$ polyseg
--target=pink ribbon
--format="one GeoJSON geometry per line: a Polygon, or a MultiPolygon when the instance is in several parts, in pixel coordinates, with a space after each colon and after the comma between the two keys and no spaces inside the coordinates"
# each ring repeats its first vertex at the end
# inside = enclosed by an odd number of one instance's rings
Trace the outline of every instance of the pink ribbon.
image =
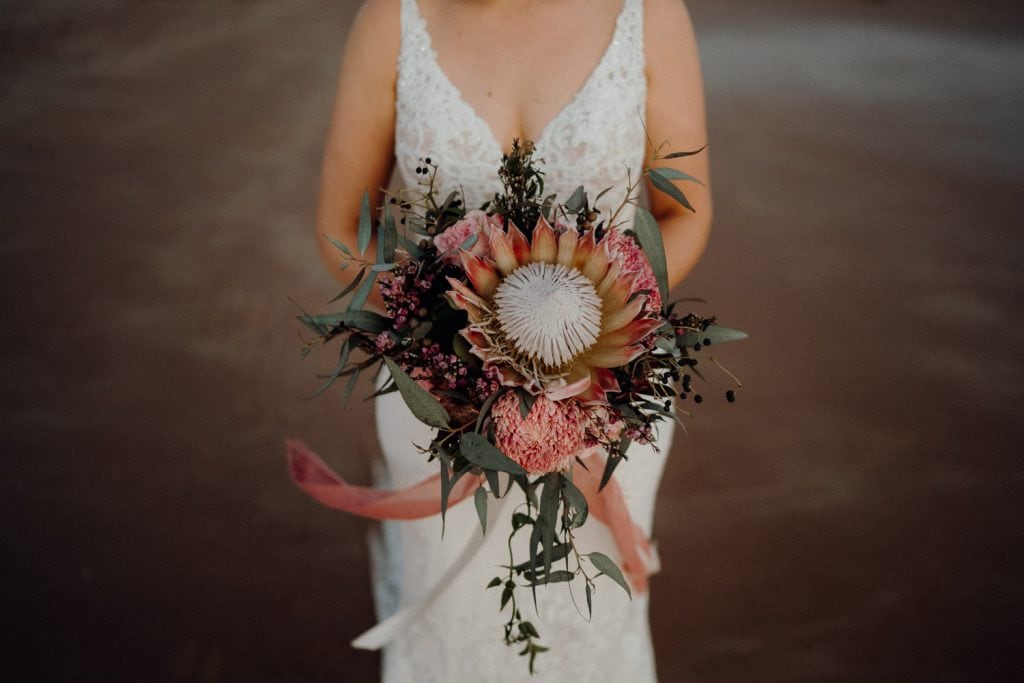
{"type": "MultiPolygon", "coordinates": [[[[328,507],[374,519],[418,519],[440,513],[440,475],[434,475],[410,487],[393,491],[353,485],[346,482],[300,440],[287,440],[287,455],[290,475],[296,484],[313,498],[328,507]]],[[[590,513],[609,527],[621,557],[620,567],[636,591],[646,592],[650,549],[648,541],[642,529],[633,523],[620,487],[613,477],[599,493],[600,477],[604,467],[604,460],[595,452],[583,460],[589,469],[577,468],[572,479],[588,501],[590,513]]],[[[468,498],[478,485],[477,478],[464,477],[455,484],[449,496],[449,506],[468,498]]]]}

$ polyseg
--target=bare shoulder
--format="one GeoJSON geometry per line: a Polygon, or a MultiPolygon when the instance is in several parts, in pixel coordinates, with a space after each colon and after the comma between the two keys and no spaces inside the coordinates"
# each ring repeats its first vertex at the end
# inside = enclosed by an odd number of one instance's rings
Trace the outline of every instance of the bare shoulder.
{"type": "Polygon", "coordinates": [[[646,43],[649,51],[655,54],[669,52],[678,52],[679,48],[691,47],[694,42],[692,22],[684,0],[644,0],[644,26],[646,43]]]}
{"type": "Polygon", "coordinates": [[[348,39],[349,52],[356,52],[368,62],[378,62],[383,57],[397,55],[400,39],[400,0],[364,0],[354,19],[348,39]]]}
{"type": "Polygon", "coordinates": [[[387,30],[392,27],[397,29],[400,15],[400,0],[364,0],[357,12],[354,29],[357,25],[360,29],[377,30],[387,30]]]}

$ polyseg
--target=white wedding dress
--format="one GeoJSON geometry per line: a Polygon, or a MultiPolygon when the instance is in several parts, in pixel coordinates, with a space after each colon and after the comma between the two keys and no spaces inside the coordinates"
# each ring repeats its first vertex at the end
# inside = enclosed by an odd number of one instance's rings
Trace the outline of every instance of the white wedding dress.
{"type": "MultiPolygon", "coordinates": [[[[528,588],[517,591],[523,616],[534,622],[548,651],[537,656],[535,677],[528,676],[526,659],[504,643],[502,626],[509,612],[499,612],[500,588],[484,589],[508,561],[507,544],[512,509],[522,501],[522,493],[514,488],[484,537],[473,504],[468,500],[449,509],[443,540],[439,515],[418,521],[384,522],[373,544],[375,592],[381,619],[401,609],[411,615],[383,646],[383,679],[386,683],[485,681],[652,681],[656,679],[648,621],[648,595],[629,597],[607,577],[598,578],[591,623],[578,613],[566,584],[554,584],[538,589],[539,615],[534,615],[528,588]]],[[[640,117],[647,96],[644,68],[642,0],[625,0],[605,54],[573,100],[549,123],[535,144],[546,175],[546,193],[556,192],[563,201],[581,183],[594,195],[607,187],[615,187],[602,202],[603,208],[616,207],[624,194],[627,165],[637,171],[643,164],[645,138],[640,117]]],[[[419,159],[429,157],[439,166],[437,184],[441,196],[461,187],[469,208],[477,207],[500,187],[497,172],[503,148],[488,126],[461,97],[437,63],[426,24],[414,0],[401,0],[402,37],[398,65],[395,153],[402,187],[415,187],[419,159]]],[[[429,445],[432,430],[413,418],[396,391],[376,400],[376,426],[384,457],[379,482],[396,488],[412,485],[436,473],[437,467],[412,445],[429,445]]],[[[658,450],[634,444],[616,474],[634,521],[650,536],[655,496],[672,435],[672,423],[658,424],[658,450]]],[[[618,561],[618,553],[608,528],[592,517],[576,537],[582,552],[598,550],[618,561]]],[[[582,584],[574,581],[577,602],[586,613],[582,584]]]]}

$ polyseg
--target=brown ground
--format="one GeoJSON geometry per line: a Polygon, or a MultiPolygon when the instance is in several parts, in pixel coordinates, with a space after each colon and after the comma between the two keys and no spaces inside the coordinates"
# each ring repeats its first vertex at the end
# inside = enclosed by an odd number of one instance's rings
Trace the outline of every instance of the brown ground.
{"type": "MultiPolygon", "coordinates": [[[[355,480],[366,481],[374,444],[367,403],[343,407],[337,395],[304,402],[329,354],[302,363],[289,295],[316,308],[334,292],[316,256],[311,229],[319,158],[340,50],[355,1],[6,1],[0,3],[0,129],[3,419],[2,604],[9,631],[0,650],[0,670],[8,680],[334,680],[373,681],[377,656],[350,650],[346,642],[373,623],[362,522],[316,507],[287,481],[281,438],[301,434],[355,480]]],[[[1024,14],[1017,3],[690,0],[705,60],[716,193],[716,229],[707,257],[680,294],[706,296],[723,319],[752,333],[752,340],[721,351],[747,384],[737,405],[709,399],[674,452],[659,499],[657,530],[666,569],[655,580],[652,620],[662,677],[702,681],[1007,680],[1021,673],[1022,580],[1022,311],[1024,107],[1024,14]]]]}

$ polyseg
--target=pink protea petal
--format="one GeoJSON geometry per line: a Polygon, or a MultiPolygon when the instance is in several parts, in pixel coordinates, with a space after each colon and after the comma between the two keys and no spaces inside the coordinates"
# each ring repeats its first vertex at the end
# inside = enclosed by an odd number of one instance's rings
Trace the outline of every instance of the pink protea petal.
{"type": "Polygon", "coordinates": [[[642,312],[645,301],[645,296],[638,296],[619,309],[613,309],[606,315],[602,321],[602,334],[607,334],[623,327],[634,320],[642,312]]]}
{"type": "Polygon", "coordinates": [[[589,259],[583,265],[581,272],[594,283],[600,283],[607,273],[609,265],[609,257],[604,241],[597,243],[589,259]]]}
{"type": "Polygon", "coordinates": [[[612,372],[601,368],[589,368],[590,372],[591,380],[585,390],[578,394],[574,399],[584,404],[607,404],[607,391],[599,380],[598,372],[612,372]]]}
{"type": "Polygon", "coordinates": [[[604,391],[618,392],[622,390],[613,372],[609,369],[596,367],[591,369],[592,381],[598,384],[604,391]]]}
{"type": "Polygon", "coordinates": [[[590,368],[582,363],[575,363],[567,376],[548,385],[545,389],[546,395],[552,400],[558,401],[577,396],[587,390],[591,383],[591,377],[590,368]]]}
{"type": "Polygon", "coordinates": [[[506,276],[512,273],[520,264],[513,249],[512,242],[506,234],[501,230],[497,230],[490,231],[490,240],[491,254],[501,274],[506,276]]]}
{"type": "Polygon", "coordinates": [[[511,219],[508,223],[508,235],[510,239],[514,253],[519,264],[523,265],[530,262],[530,255],[531,251],[529,242],[520,229],[519,229],[511,219]]]}
{"type": "Polygon", "coordinates": [[[597,344],[608,347],[624,346],[634,344],[647,336],[662,325],[663,321],[659,319],[645,318],[634,320],[623,327],[605,334],[599,338],[597,344]]]}
{"type": "Polygon", "coordinates": [[[466,311],[473,322],[479,322],[486,304],[478,295],[460,281],[449,276],[447,280],[453,289],[447,293],[450,300],[458,307],[466,311]]]}
{"type": "Polygon", "coordinates": [[[535,262],[540,262],[552,264],[555,263],[558,250],[555,233],[551,225],[542,216],[538,220],[533,232],[532,239],[531,259],[535,262]]]}
{"type": "Polygon", "coordinates": [[[477,292],[484,297],[490,297],[496,289],[500,281],[496,270],[485,260],[466,250],[460,250],[462,266],[477,292]]]}
{"type": "Polygon", "coordinates": [[[578,233],[576,229],[569,227],[559,235],[558,239],[557,262],[562,265],[572,268],[574,254],[578,238],[578,233]]]}
{"type": "Polygon", "coordinates": [[[602,296],[603,308],[606,316],[618,311],[623,308],[632,293],[635,280],[635,275],[621,275],[609,288],[607,292],[602,296]]]}
{"type": "Polygon", "coordinates": [[[532,474],[539,474],[559,471],[568,468],[584,447],[585,427],[583,410],[575,400],[554,401],[542,394],[536,397],[525,420],[521,415],[518,396],[513,392],[507,392],[496,401],[491,411],[491,416],[494,421],[496,446],[511,459],[532,474]]]}
{"type": "Polygon", "coordinates": [[[606,296],[611,287],[615,285],[621,272],[621,263],[617,260],[612,260],[605,275],[597,285],[596,290],[599,296],[603,298],[606,296]]]}
{"type": "Polygon", "coordinates": [[[593,252],[598,248],[595,239],[594,230],[588,230],[577,242],[574,253],[572,266],[582,271],[585,263],[591,259],[593,252]]]}
{"type": "Polygon", "coordinates": [[[587,363],[596,368],[612,368],[619,367],[626,364],[648,350],[642,346],[612,347],[606,347],[596,346],[587,356],[587,363]]]}

